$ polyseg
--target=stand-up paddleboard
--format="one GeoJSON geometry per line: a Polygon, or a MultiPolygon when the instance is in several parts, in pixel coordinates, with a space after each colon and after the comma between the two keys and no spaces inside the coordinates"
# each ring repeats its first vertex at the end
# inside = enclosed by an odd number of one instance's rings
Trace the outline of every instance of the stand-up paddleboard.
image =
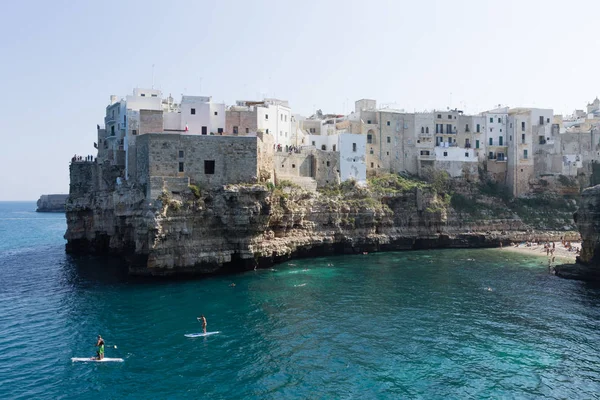
{"type": "Polygon", "coordinates": [[[212,335],[221,333],[219,332],[221,331],[217,331],[215,332],[197,333],[186,334],[183,336],[190,338],[203,337],[212,335]]]}
{"type": "Polygon", "coordinates": [[[106,357],[100,360],[93,357],[81,358],[73,357],[75,358],[71,358],[72,362],[124,362],[124,359],[120,358],[106,358],[106,357]]]}

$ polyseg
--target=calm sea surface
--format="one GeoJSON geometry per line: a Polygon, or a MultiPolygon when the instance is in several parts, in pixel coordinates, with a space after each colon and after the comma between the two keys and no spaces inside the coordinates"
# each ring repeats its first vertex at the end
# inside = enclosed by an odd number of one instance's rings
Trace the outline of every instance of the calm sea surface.
{"type": "Polygon", "coordinates": [[[274,398],[421,398],[425,399],[470,398],[600,398],[600,289],[581,282],[562,280],[549,275],[541,260],[491,250],[459,250],[386,253],[301,260],[254,272],[189,281],[137,281],[118,273],[116,261],[89,257],[75,258],[64,254],[65,215],[35,213],[35,203],[0,203],[0,399],[72,399],[274,398]],[[106,357],[124,357],[125,363],[72,363],[70,358],[92,356],[97,334],[102,334],[107,343],[106,357]],[[208,330],[222,333],[206,338],[188,339],[183,334],[202,330],[195,317],[202,313],[208,318],[208,330]]]}

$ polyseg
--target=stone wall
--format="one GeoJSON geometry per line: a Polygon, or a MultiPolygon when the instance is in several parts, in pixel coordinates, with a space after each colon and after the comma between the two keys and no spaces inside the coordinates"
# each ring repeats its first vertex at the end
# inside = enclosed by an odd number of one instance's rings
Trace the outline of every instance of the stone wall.
{"type": "Polygon", "coordinates": [[[340,166],[339,161],[340,153],[336,152],[319,150],[305,147],[301,153],[294,153],[276,152],[274,155],[274,162],[276,174],[279,179],[285,179],[290,176],[301,177],[312,177],[317,183],[317,187],[323,187],[332,184],[340,184],[340,166]]]}
{"type": "Polygon", "coordinates": [[[149,184],[151,177],[188,177],[191,183],[204,188],[217,188],[227,184],[246,183],[258,182],[258,137],[212,136],[169,134],[141,135],[137,139],[137,176],[136,181],[141,184],[149,184]]]}

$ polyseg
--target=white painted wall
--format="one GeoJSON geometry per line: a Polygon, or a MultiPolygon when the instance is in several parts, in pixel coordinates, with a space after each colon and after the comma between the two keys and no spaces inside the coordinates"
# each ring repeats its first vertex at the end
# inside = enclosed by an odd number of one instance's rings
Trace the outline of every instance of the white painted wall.
{"type": "Polygon", "coordinates": [[[346,133],[335,135],[339,138],[338,142],[338,146],[340,153],[340,178],[342,182],[350,179],[354,179],[359,182],[363,182],[366,181],[366,151],[367,147],[366,140],[366,135],[346,133]],[[356,144],[356,151],[353,151],[353,144],[356,144]]]}
{"type": "Polygon", "coordinates": [[[181,123],[184,130],[187,124],[188,130],[187,134],[193,134],[202,135],[202,127],[206,127],[206,135],[213,133],[218,136],[219,129],[225,130],[226,117],[224,104],[213,103],[210,97],[204,96],[183,96],[181,103],[181,123]],[[194,114],[191,113],[194,109],[194,114]]]}
{"type": "MultiPolygon", "coordinates": [[[[486,132],[485,137],[485,145],[490,147],[490,138],[492,142],[491,146],[500,146],[500,137],[502,137],[502,146],[507,146],[508,136],[507,124],[508,116],[508,112],[485,112],[485,128],[486,132]]],[[[476,130],[476,126],[473,129],[474,132],[476,130]]]]}
{"type": "Polygon", "coordinates": [[[444,147],[436,146],[434,150],[435,150],[436,161],[449,161],[472,162],[479,162],[474,152],[473,148],[468,149],[456,147],[444,147]]]}
{"type": "Polygon", "coordinates": [[[317,149],[322,150],[322,145],[326,146],[325,151],[333,151],[333,145],[336,145],[336,150],[334,151],[339,151],[339,144],[338,146],[339,139],[339,135],[308,135],[308,139],[306,145],[315,146],[317,149]]]}

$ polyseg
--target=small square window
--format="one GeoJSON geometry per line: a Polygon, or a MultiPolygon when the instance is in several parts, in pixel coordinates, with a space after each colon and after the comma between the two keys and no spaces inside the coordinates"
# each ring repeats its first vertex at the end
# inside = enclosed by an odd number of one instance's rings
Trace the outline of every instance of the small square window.
{"type": "Polygon", "coordinates": [[[391,137],[388,136],[387,139],[387,143],[391,143],[391,137]]]}
{"type": "Polygon", "coordinates": [[[223,132],[223,128],[218,128],[218,133],[222,134],[223,132]]]}
{"type": "Polygon", "coordinates": [[[390,126],[390,121],[387,121],[387,126],[390,126]]]}
{"type": "Polygon", "coordinates": [[[217,110],[216,112],[215,110],[214,115],[217,116],[218,114],[217,110]]]}
{"type": "Polygon", "coordinates": [[[145,97],[145,94],[143,93],[139,96],[144,97],[145,97]]]}
{"type": "Polygon", "coordinates": [[[268,114],[265,114],[265,119],[269,120],[268,119],[268,114]]]}
{"type": "Polygon", "coordinates": [[[465,157],[468,157],[469,155],[469,153],[467,152],[465,152],[465,157]]]}
{"type": "Polygon", "coordinates": [[[191,108],[191,115],[195,115],[196,113],[196,109],[195,108],[191,108]]]}
{"type": "Polygon", "coordinates": [[[446,152],[443,153],[444,157],[445,157],[449,154],[446,152]]]}
{"type": "Polygon", "coordinates": [[[371,120],[369,120],[368,119],[367,124],[371,124],[371,120]]]}
{"type": "Polygon", "coordinates": [[[184,152],[183,150],[179,150],[179,158],[184,158],[184,152]]]}
{"type": "Polygon", "coordinates": [[[442,117],[441,114],[438,114],[437,117],[439,119],[443,118],[442,117]]]}
{"type": "Polygon", "coordinates": [[[204,163],[204,170],[205,174],[214,174],[215,168],[215,161],[213,160],[205,160],[204,163]]]}
{"type": "Polygon", "coordinates": [[[295,164],[292,164],[292,168],[295,168],[296,167],[295,164]]]}
{"type": "Polygon", "coordinates": [[[137,130],[133,129],[132,131],[132,135],[137,135],[137,130]]]}

